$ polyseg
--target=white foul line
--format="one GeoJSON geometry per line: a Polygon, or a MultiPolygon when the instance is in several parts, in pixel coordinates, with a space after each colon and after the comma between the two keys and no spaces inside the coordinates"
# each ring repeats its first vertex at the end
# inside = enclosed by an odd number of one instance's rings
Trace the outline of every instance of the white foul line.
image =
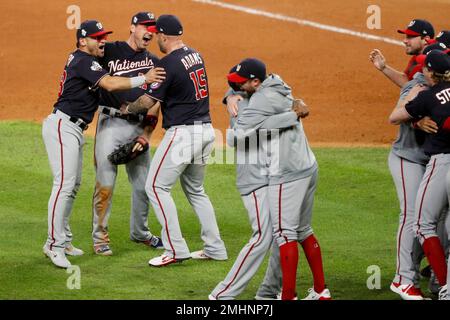
{"type": "Polygon", "coordinates": [[[300,19],[280,14],[276,14],[265,11],[232,4],[227,3],[213,0],[191,0],[195,2],[213,5],[224,8],[237,11],[244,12],[249,14],[262,16],[283,21],[311,27],[319,29],[353,36],[362,38],[368,40],[379,41],[401,46],[403,46],[403,42],[390,38],[377,36],[366,33],[355,31],[348,29],[323,24],[308,20],[300,19]]]}

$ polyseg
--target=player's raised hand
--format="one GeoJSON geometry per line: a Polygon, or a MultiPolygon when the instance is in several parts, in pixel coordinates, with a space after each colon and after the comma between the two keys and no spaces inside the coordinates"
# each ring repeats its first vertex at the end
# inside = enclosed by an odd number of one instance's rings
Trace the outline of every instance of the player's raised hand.
{"type": "Polygon", "coordinates": [[[369,59],[374,65],[378,70],[383,71],[386,66],[386,60],[380,50],[376,49],[375,49],[371,51],[369,55],[369,59]]]}
{"type": "Polygon", "coordinates": [[[226,98],[227,103],[227,110],[231,117],[237,117],[238,111],[238,102],[244,99],[243,98],[241,95],[231,95],[226,98]]]}
{"type": "Polygon", "coordinates": [[[165,77],[166,73],[164,69],[159,67],[152,69],[145,74],[146,82],[148,84],[156,82],[160,83],[161,82],[165,80],[165,77]]]}
{"type": "Polygon", "coordinates": [[[292,110],[296,113],[299,118],[304,118],[308,116],[309,114],[309,109],[305,102],[301,99],[295,99],[293,102],[292,106],[292,110]]]}

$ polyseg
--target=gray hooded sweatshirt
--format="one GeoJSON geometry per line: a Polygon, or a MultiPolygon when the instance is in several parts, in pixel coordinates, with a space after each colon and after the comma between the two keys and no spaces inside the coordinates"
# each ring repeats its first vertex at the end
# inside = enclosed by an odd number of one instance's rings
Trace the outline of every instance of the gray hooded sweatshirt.
{"type": "Polygon", "coordinates": [[[309,146],[301,121],[297,120],[297,115],[292,110],[293,98],[290,87],[277,75],[273,74],[267,77],[257,90],[251,97],[247,106],[241,109],[233,132],[238,144],[242,140],[255,134],[259,137],[258,152],[263,170],[260,174],[269,176],[269,186],[289,182],[310,176],[317,168],[317,163],[314,155],[309,146]]]}

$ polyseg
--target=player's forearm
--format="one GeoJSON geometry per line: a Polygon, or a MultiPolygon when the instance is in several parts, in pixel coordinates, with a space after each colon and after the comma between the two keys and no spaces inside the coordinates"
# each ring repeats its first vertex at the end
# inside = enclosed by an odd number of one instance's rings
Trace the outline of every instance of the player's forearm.
{"type": "Polygon", "coordinates": [[[282,129],[294,126],[298,123],[298,117],[296,113],[292,111],[288,111],[290,112],[285,112],[283,113],[270,116],[262,123],[261,129],[282,129]]]}
{"type": "Polygon", "coordinates": [[[153,99],[146,95],[142,95],[135,101],[129,104],[126,109],[129,113],[139,114],[142,113],[147,113],[149,109],[153,107],[156,103],[157,101],[153,100],[153,99]]]}
{"type": "Polygon", "coordinates": [[[397,125],[403,122],[405,122],[411,120],[412,118],[406,110],[405,105],[404,103],[393,110],[389,118],[389,122],[394,125],[397,125]]]}
{"type": "Polygon", "coordinates": [[[99,86],[108,91],[115,91],[128,90],[143,85],[145,82],[145,76],[139,76],[130,78],[122,77],[110,76],[106,76],[100,81],[99,86]]]}
{"type": "Polygon", "coordinates": [[[158,122],[158,118],[160,109],[160,104],[158,101],[153,107],[148,110],[146,117],[144,120],[144,130],[143,135],[149,140],[153,131],[154,131],[158,122]]]}
{"type": "Polygon", "coordinates": [[[380,71],[385,75],[385,76],[395,84],[401,88],[402,87],[408,82],[408,79],[406,75],[402,72],[400,72],[391,67],[387,65],[380,71]]]}

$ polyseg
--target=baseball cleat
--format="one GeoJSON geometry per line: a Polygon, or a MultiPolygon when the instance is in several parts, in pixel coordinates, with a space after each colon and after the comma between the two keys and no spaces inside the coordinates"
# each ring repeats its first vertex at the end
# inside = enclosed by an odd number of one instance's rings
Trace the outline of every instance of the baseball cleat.
{"type": "Polygon", "coordinates": [[[313,289],[315,288],[309,288],[308,291],[308,295],[304,298],[301,300],[332,300],[330,292],[328,288],[325,288],[322,292],[318,293],[313,289]]]}
{"type": "Polygon", "coordinates": [[[214,296],[210,294],[209,296],[208,294],[208,300],[217,300],[214,296]]]}
{"type": "Polygon", "coordinates": [[[81,256],[85,253],[81,249],[74,247],[70,242],[66,247],[64,251],[66,255],[73,256],[81,256]]]}
{"type": "Polygon", "coordinates": [[[449,295],[448,297],[447,285],[446,283],[446,285],[441,287],[439,291],[439,296],[438,294],[439,300],[450,300],[449,295]]]}
{"type": "Polygon", "coordinates": [[[164,249],[164,246],[161,238],[156,236],[152,236],[150,239],[142,241],[133,240],[134,242],[141,243],[149,247],[156,249],[164,249]]]}
{"type": "Polygon", "coordinates": [[[94,246],[94,248],[95,254],[105,256],[111,256],[113,254],[111,249],[110,248],[108,244],[106,244],[102,245],[94,246]]]}
{"type": "Polygon", "coordinates": [[[65,256],[64,252],[60,251],[51,250],[45,245],[43,249],[44,254],[52,261],[52,263],[58,267],[63,268],[69,268],[71,265],[70,261],[65,256]]]}
{"type": "Polygon", "coordinates": [[[156,267],[161,267],[169,265],[175,263],[180,263],[185,260],[190,259],[191,258],[183,259],[175,259],[171,257],[169,257],[165,255],[161,255],[161,256],[156,257],[149,260],[148,264],[151,266],[156,267]]]}
{"type": "Polygon", "coordinates": [[[422,293],[420,289],[413,286],[415,285],[411,284],[406,284],[402,285],[399,283],[392,282],[390,286],[391,291],[398,294],[404,300],[424,300],[423,294],[422,293]]]}
{"type": "Polygon", "coordinates": [[[191,253],[191,258],[197,260],[208,260],[213,259],[211,258],[205,254],[203,250],[199,250],[191,253]]]}
{"type": "Polygon", "coordinates": [[[430,278],[431,276],[431,274],[432,270],[430,265],[429,265],[425,267],[420,271],[420,276],[424,278],[430,278]]]}
{"type": "Polygon", "coordinates": [[[256,300],[281,300],[281,293],[279,293],[277,294],[265,296],[256,295],[254,298],[256,300]]]}

